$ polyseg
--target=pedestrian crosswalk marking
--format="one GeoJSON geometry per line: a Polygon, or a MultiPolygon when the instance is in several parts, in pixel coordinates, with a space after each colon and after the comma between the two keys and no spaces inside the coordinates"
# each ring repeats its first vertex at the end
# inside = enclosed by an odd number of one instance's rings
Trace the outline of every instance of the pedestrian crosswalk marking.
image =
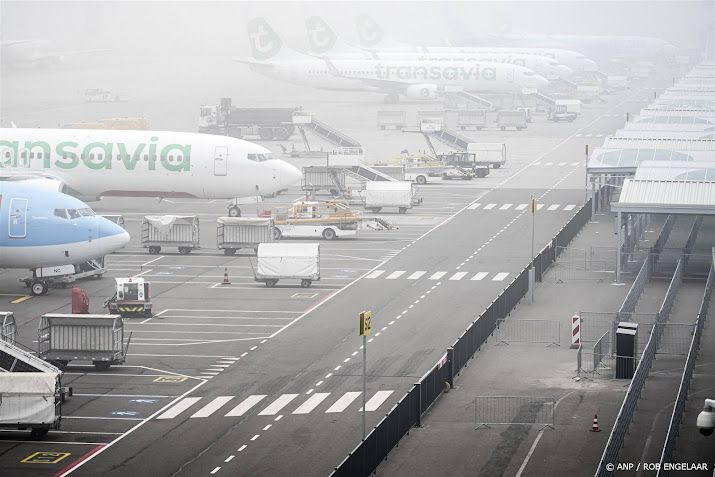
{"type": "Polygon", "coordinates": [[[537,211],[544,207],[544,204],[539,203],[538,205],[537,203],[537,211]]]}
{"type": "MultiPolygon", "coordinates": [[[[365,410],[369,412],[377,410],[379,407],[394,391],[390,390],[388,391],[379,391],[369,400],[365,404],[365,410]]],[[[362,411],[362,407],[360,407],[359,411],[362,411]]]]}
{"type": "Polygon", "coordinates": [[[408,280],[414,280],[418,279],[428,272],[425,271],[416,271],[407,277],[408,280]]]}
{"type": "Polygon", "coordinates": [[[508,203],[504,204],[498,209],[503,210],[507,210],[514,204],[508,203]]]}
{"type": "Polygon", "coordinates": [[[178,402],[172,407],[157,417],[157,419],[171,419],[177,416],[186,410],[201,399],[200,397],[188,397],[183,399],[178,402]]]}
{"type": "Polygon", "coordinates": [[[255,405],[266,397],[266,395],[251,395],[239,404],[226,414],[226,417],[238,417],[242,416],[255,405]]]}
{"type": "Polygon", "coordinates": [[[295,410],[294,410],[292,414],[307,414],[314,410],[318,405],[328,397],[330,393],[316,393],[311,395],[308,399],[295,410]]]}
{"type": "Polygon", "coordinates": [[[231,396],[219,396],[210,402],[202,408],[189,417],[194,418],[199,418],[208,417],[227,403],[234,398],[231,396]]]}
{"type": "Polygon", "coordinates": [[[359,395],[360,397],[361,392],[346,392],[342,397],[337,400],[334,404],[325,411],[327,413],[338,413],[344,411],[359,395]]]}
{"type": "Polygon", "coordinates": [[[536,162],[534,162],[533,165],[542,165],[542,162],[538,161],[536,162]]]}
{"type": "Polygon", "coordinates": [[[564,166],[568,163],[564,162],[560,162],[556,165],[560,166],[564,166]]]}
{"type": "Polygon", "coordinates": [[[491,203],[486,205],[482,208],[485,210],[490,210],[494,208],[497,204],[493,203],[491,203]]]}
{"type": "Polygon", "coordinates": [[[580,162],[572,162],[571,165],[573,166],[577,166],[581,164],[580,162]]]}
{"type": "Polygon", "coordinates": [[[299,395],[297,394],[283,394],[278,398],[257,414],[260,415],[275,415],[284,407],[299,395]]]}
{"type": "Polygon", "coordinates": [[[546,166],[550,166],[554,164],[553,162],[546,162],[545,164],[546,166]]]}
{"type": "Polygon", "coordinates": [[[474,281],[474,280],[479,281],[484,279],[488,274],[488,272],[478,272],[470,279],[474,281]]]}
{"type": "Polygon", "coordinates": [[[467,209],[472,210],[476,209],[482,204],[480,203],[475,203],[468,206],[467,209]]]}
{"type": "Polygon", "coordinates": [[[515,209],[518,210],[523,210],[529,205],[527,204],[518,204],[515,209]]]}
{"type": "Polygon", "coordinates": [[[564,210],[569,211],[573,210],[575,207],[575,205],[571,204],[564,206],[564,210]]]}
{"type": "Polygon", "coordinates": [[[504,272],[500,272],[491,279],[494,281],[503,281],[509,274],[510,273],[504,272]]]}
{"type": "Polygon", "coordinates": [[[553,211],[559,208],[559,204],[552,204],[546,209],[549,211],[553,211]]]}
{"type": "Polygon", "coordinates": [[[433,275],[429,277],[429,280],[438,280],[442,278],[447,272],[440,271],[433,274],[433,275]]]}
{"type": "Polygon", "coordinates": [[[384,273],[386,271],[384,270],[375,270],[364,277],[368,279],[373,279],[378,277],[384,273]]]}
{"type": "Polygon", "coordinates": [[[386,277],[386,279],[391,280],[399,278],[399,277],[405,273],[405,271],[395,271],[386,277]]]}
{"type": "Polygon", "coordinates": [[[448,279],[453,281],[457,280],[460,280],[468,273],[466,272],[457,272],[448,279]]]}

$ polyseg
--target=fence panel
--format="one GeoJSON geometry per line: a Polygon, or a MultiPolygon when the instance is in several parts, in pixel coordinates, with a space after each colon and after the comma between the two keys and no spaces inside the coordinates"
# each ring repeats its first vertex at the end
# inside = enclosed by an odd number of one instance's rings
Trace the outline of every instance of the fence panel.
{"type": "Polygon", "coordinates": [[[496,327],[496,338],[497,344],[522,343],[542,343],[559,346],[560,344],[560,322],[552,320],[528,319],[526,320],[498,320],[496,327]]]}
{"type": "Polygon", "coordinates": [[[528,397],[506,396],[476,396],[474,400],[474,422],[475,428],[486,427],[493,425],[530,425],[534,424],[554,428],[554,412],[555,402],[553,397],[528,397]]]}

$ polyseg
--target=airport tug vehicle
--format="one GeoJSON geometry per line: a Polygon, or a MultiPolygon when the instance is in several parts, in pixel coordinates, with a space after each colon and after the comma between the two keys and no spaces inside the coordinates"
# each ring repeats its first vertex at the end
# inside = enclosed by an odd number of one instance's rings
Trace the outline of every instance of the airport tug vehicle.
{"type": "Polygon", "coordinates": [[[130,317],[144,317],[148,318],[153,316],[152,309],[152,304],[150,296],[150,283],[140,277],[136,278],[129,277],[127,278],[115,278],[116,286],[115,294],[104,303],[110,314],[120,314],[123,318],[130,317]]]}

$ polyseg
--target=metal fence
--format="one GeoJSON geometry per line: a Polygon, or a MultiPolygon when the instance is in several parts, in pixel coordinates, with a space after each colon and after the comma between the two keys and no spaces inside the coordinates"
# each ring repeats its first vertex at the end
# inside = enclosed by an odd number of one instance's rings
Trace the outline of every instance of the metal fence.
{"type": "MultiPolygon", "coordinates": [[[[616,379],[616,362],[619,361],[622,363],[632,361],[636,365],[641,356],[637,354],[635,357],[625,356],[618,356],[609,352],[599,353],[588,351],[582,351],[580,354],[580,360],[577,360],[578,366],[577,374],[580,378],[597,379],[595,378],[606,379],[616,379]]],[[[631,365],[631,370],[637,366],[631,365]]]]}
{"type": "Polygon", "coordinates": [[[649,260],[645,260],[642,266],[620,308],[619,313],[624,320],[624,321],[628,321],[627,315],[634,311],[637,303],[648,281],[650,275],[651,261],[649,260]]]}
{"type": "Polygon", "coordinates": [[[474,425],[476,429],[493,425],[539,425],[554,428],[554,418],[555,401],[553,397],[528,397],[506,396],[479,396],[474,398],[473,404],[474,412],[474,425]]]}
{"type": "Polygon", "coordinates": [[[659,345],[656,352],[658,354],[683,355],[688,354],[695,329],[696,323],[664,323],[655,325],[662,328],[660,334],[659,345]]]}
{"type": "MultiPolygon", "coordinates": [[[[391,450],[412,427],[420,425],[422,416],[442,393],[447,384],[452,385],[454,378],[493,332],[499,320],[503,320],[526,294],[528,290],[528,268],[533,265],[535,269],[537,280],[541,280],[544,273],[557,257],[558,251],[567,245],[590,219],[592,203],[590,199],[558,233],[551,242],[542,249],[531,264],[522,270],[498,296],[467,328],[447,351],[446,355],[410,389],[379,423],[372,429],[366,437],[334,470],[331,475],[335,477],[350,476],[367,476],[374,471],[391,450]]],[[[551,399],[551,422],[544,425],[553,425],[553,399],[551,399]]],[[[542,403],[538,410],[549,406],[542,403]]]]}
{"type": "Polygon", "coordinates": [[[678,392],[673,409],[664,445],[661,453],[660,464],[656,477],[666,477],[670,474],[665,468],[664,464],[667,462],[672,462],[677,437],[679,436],[680,428],[691,381],[700,347],[700,340],[707,315],[713,289],[715,285],[715,265],[711,266],[699,311],[694,333],[693,333],[685,365],[678,392]]]}
{"type": "MultiPolygon", "coordinates": [[[[614,338],[619,321],[630,321],[639,325],[639,336],[641,336],[649,334],[653,325],[658,321],[658,313],[626,313],[622,314],[618,312],[598,312],[582,311],[578,313],[581,317],[581,341],[585,343],[596,342],[605,332],[610,331],[610,336],[614,338]]],[[[642,353],[647,342],[644,338],[637,341],[637,352],[642,353]]],[[[615,352],[613,339],[609,340],[611,354],[615,352]]]]}
{"type": "Polygon", "coordinates": [[[532,319],[522,320],[502,320],[497,320],[496,329],[496,340],[498,344],[523,343],[541,343],[558,346],[560,345],[560,322],[553,320],[532,319]]]}

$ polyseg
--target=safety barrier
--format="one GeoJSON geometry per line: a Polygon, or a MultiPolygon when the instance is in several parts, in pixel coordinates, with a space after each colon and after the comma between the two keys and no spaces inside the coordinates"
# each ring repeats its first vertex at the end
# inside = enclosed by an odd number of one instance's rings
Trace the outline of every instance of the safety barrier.
{"type": "Polygon", "coordinates": [[[665,462],[672,462],[673,453],[680,430],[691,381],[700,347],[700,342],[715,282],[715,264],[710,269],[696,323],[685,365],[674,407],[672,412],[664,445],[661,453],[659,469],[655,477],[668,477],[669,471],[665,469],[665,462]]]}
{"type": "Polygon", "coordinates": [[[628,321],[629,315],[630,313],[634,312],[637,303],[649,279],[651,267],[651,260],[645,260],[639,272],[623,302],[619,311],[620,318],[624,321],[628,321]]]}
{"type": "Polygon", "coordinates": [[[610,354],[611,345],[610,338],[610,331],[606,331],[593,346],[593,369],[597,369],[599,365],[605,356],[610,354]]]}
{"type": "Polygon", "coordinates": [[[479,396],[474,398],[474,425],[476,429],[493,425],[539,425],[554,428],[554,415],[555,401],[553,397],[487,396],[479,396]]]}
{"type": "Polygon", "coordinates": [[[560,346],[560,322],[553,320],[530,319],[524,320],[506,320],[502,319],[497,321],[496,330],[496,340],[498,344],[521,343],[541,343],[560,346]]]}
{"type": "Polygon", "coordinates": [[[330,475],[335,477],[350,476],[368,476],[409,431],[415,425],[420,426],[422,416],[442,393],[444,389],[453,384],[453,380],[495,329],[498,320],[504,319],[526,294],[528,290],[528,274],[530,266],[539,267],[537,276],[539,280],[556,258],[556,251],[561,247],[565,247],[591,218],[592,203],[589,199],[556,235],[549,245],[543,248],[530,264],[520,272],[489,306],[474,320],[447,351],[446,355],[410,389],[377,425],[370,431],[366,437],[334,470],[330,475]]]}
{"type": "Polygon", "coordinates": [[[657,265],[659,255],[664,248],[667,242],[675,221],[675,216],[669,214],[663,226],[655,243],[652,248],[652,253],[656,254],[653,265],[657,265]]]}
{"type": "Polygon", "coordinates": [[[702,226],[703,216],[699,214],[694,221],[684,248],[685,261],[685,265],[687,265],[690,258],[690,255],[697,239],[698,234],[701,227],[702,226]]]}

